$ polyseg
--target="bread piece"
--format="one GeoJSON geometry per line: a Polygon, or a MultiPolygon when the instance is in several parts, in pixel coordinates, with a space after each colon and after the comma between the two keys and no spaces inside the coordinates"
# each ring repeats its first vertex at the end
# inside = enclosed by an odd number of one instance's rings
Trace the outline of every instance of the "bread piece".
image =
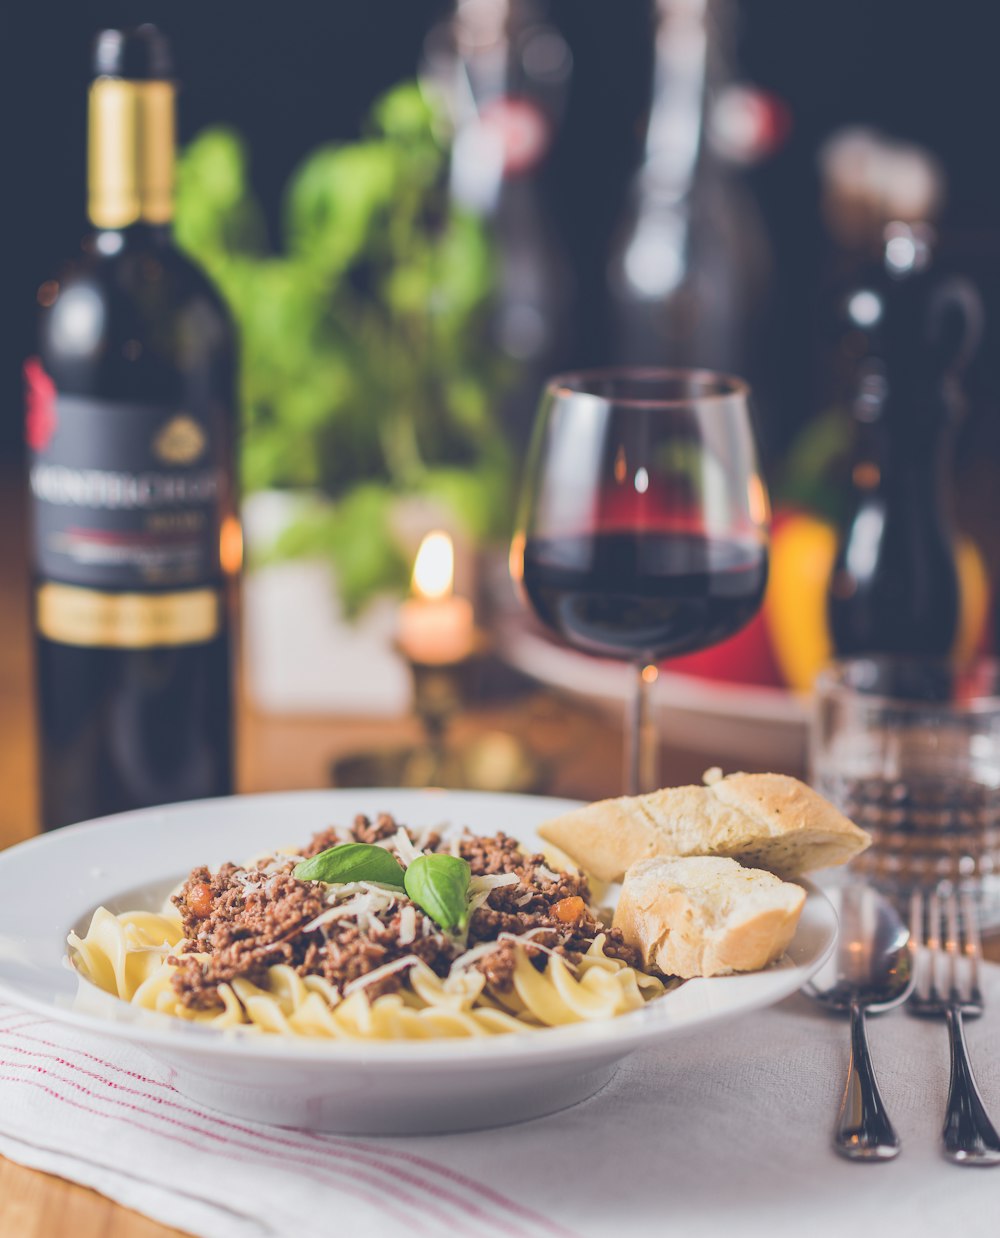
{"type": "Polygon", "coordinates": [[[686,978],[710,976],[758,970],[782,956],[793,938],[805,898],[805,890],[764,871],[745,868],[732,859],[717,857],[693,857],[681,859],[657,858],[641,861],[627,870],[613,925],[621,931],[626,941],[640,949],[646,966],[658,968],[664,974],[686,978]]]}
{"type": "Polygon", "coordinates": [[[601,801],[555,819],[539,827],[541,837],[567,854],[580,867],[603,881],[619,881],[632,863],[656,856],[722,855],[788,877],[828,866],[843,864],[868,846],[871,838],[804,783],[783,774],[736,774],[715,780],[708,785],[668,788],[646,795],[601,801]]]}

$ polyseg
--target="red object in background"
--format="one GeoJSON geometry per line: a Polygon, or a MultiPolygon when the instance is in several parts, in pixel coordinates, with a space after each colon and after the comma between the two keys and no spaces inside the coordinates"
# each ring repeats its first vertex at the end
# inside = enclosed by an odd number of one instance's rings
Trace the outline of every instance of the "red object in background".
{"type": "Polygon", "coordinates": [[[543,160],[551,144],[552,128],[543,111],[532,100],[509,96],[504,96],[490,101],[481,110],[479,119],[482,126],[497,135],[503,156],[503,171],[506,176],[524,175],[537,167],[543,160]]]}
{"type": "MultiPolygon", "coordinates": [[[[663,664],[665,669],[718,682],[745,685],[786,688],[787,682],[775,654],[768,618],[770,601],[774,585],[772,557],[772,569],[764,602],[758,612],[743,629],[720,643],[701,651],[670,660],[663,664]]],[[[773,516],[771,528],[771,544],[794,513],[778,510],[773,516]]]]}
{"type": "Polygon", "coordinates": [[[748,83],[730,83],[717,94],[710,111],[709,134],[713,149],[727,161],[743,167],[753,166],[773,156],[788,140],[793,125],[791,109],[786,101],[774,93],[748,83]]]}
{"type": "Polygon", "coordinates": [[[44,452],[57,428],[56,401],[55,385],[36,356],[27,360],[24,365],[24,375],[26,387],[26,403],[25,436],[27,444],[33,451],[44,452]]]}
{"type": "Polygon", "coordinates": [[[700,677],[708,680],[746,685],[782,687],[784,682],[774,656],[762,609],[740,632],[716,645],[702,651],[666,661],[663,665],[666,670],[700,677]]]}

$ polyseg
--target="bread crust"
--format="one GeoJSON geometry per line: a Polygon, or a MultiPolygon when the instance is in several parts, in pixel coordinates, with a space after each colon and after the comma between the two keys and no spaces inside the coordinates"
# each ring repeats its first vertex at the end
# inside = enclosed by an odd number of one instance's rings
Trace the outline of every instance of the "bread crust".
{"type": "Polygon", "coordinates": [[[685,979],[759,970],[782,956],[792,941],[805,900],[805,890],[761,870],[748,870],[728,858],[697,858],[673,860],[661,858],[640,862],[627,872],[613,923],[627,941],[641,950],[645,965],[685,979]]]}
{"type": "Polygon", "coordinates": [[[603,882],[620,881],[629,863],[658,854],[660,839],[656,828],[646,815],[634,809],[634,801],[626,797],[597,802],[549,821],[539,829],[539,835],[568,856],[577,865],[603,882]]]}
{"type": "Polygon", "coordinates": [[[787,877],[846,862],[870,845],[870,837],[803,782],[784,774],[738,774],[717,780],[710,785],[668,788],[642,796],[601,801],[541,825],[539,835],[568,854],[577,865],[604,881],[620,881],[631,864],[650,857],[713,855],[733,858],[787,877]]]}

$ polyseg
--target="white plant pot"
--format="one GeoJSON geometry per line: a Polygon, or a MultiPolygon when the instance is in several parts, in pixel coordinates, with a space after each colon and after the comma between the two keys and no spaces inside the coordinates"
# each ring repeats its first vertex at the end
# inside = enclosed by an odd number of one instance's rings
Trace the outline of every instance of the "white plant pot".
{"type": "MultiPolygon", "coordinates": [[[[326,559],[303,559],[271,564],[247,571],[243,586],[243,654],[245,679],[253,704],[268,712],[292,714],[333,713],[374,716],[404,715],[411,703],[411,682],[407,668],[392,648],[398,605],[394,598],[376,598],[354,622],[345,620],[332,567],[326,559]]],[[[269,546],[313,496],[269,490],[247,496],[242,511],[249,561],[269,546]]]]}

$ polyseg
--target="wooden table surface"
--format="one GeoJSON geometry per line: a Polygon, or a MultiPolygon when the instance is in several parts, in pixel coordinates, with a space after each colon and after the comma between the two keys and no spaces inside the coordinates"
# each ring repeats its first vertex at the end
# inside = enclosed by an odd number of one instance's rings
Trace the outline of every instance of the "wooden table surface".
{"type": "MultiPolygon", "coordinates": [[[[0,788],[0,848],[28,838],[37,830],[35,746],[22,490],[15,475],[0,472],[0,788]]],[[[477,704],[455,724],[456,738],[477,736],[492,729],[518,734],[554,771],[548,789],[553,794],[592,799],[618,793],[621,737],[616,720],[550,693],[528,692],[512,699],[477,704]]],[[[244,700],[238,709],[238,781],[241,792],[329,786],[330,760],[348,753],[396,745],[416,739],[419,732],[415,722],[351,718],[266,716],[244,700]]],[[[123,1208],[86,1189],[0,1158],[0,1238],[54,1238],[65,1234],[80,1238],[158,1238],[177,1233],[123,1208]]],[[[706,763],[703,753],[673,750],[662,754],[663,782],[669,784],[698,781],[706,763]]],[[[725,752],[714,759],[726,766],[725,752]]],[[[1000,944],[990,952],[1000,960],[1000,944]]]]}

